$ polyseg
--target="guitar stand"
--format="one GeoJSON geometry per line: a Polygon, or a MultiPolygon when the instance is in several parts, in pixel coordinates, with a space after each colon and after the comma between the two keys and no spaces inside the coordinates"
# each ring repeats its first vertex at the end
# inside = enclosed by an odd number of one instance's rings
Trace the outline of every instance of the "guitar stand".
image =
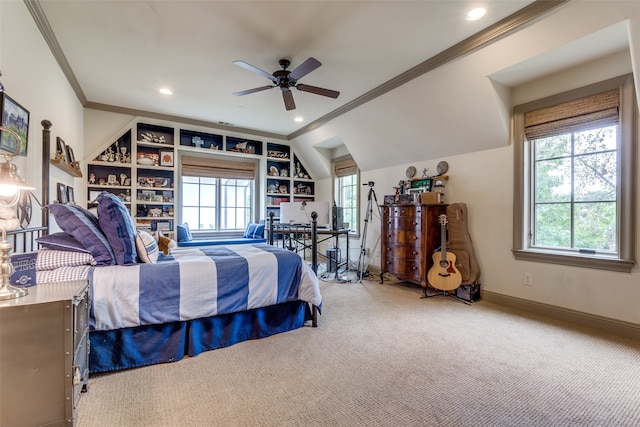
{"type": "Polygon", "coordinates": [[[457,301],[458,301],[465,304],[466,305],[472,305],[472,303],[458,297],[454,294],[452,294],[447,291],[437,291],[439,292],[431,295],[427,294],[427,289],[425,286],[421,299],[425,299],[440,296],[450,297],[457,301]]]}

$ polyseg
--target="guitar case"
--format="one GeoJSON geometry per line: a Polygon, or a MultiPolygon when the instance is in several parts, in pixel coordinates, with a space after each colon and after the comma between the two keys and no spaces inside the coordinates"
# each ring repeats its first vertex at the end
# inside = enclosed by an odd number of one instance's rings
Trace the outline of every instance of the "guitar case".
{"type": "Polygon", "coordinates": [[[448,228],[448,237],[447,248],[456,255],[456,266],[462,277],[462,285],[467,285],[477,283],[480,277],[480,269],[475,254],[471,237],[468,230],[468,211],[465,203],[454,203],[447,206],[448,228]]]}

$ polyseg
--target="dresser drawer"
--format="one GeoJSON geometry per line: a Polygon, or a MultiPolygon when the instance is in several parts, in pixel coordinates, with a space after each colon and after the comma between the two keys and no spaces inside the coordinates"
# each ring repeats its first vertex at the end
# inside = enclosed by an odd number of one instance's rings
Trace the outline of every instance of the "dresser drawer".
{"type": "Polygon", "coordinates": [[[411,245],[396,245],[392,247],[390,246],[385,246],[384,255],[388,258],[394,258],[412,260],[418,263],[421,261],[421,250],[419,246],[411,245]]]}
{"type": "Polygon", "coordinates": [[[389,272],[396,277],[420,281],[425,274],[421,269],[424,264],[420,260],[391,257],[385,257],[385,261],[386,265],[384,270],[389,272]]]}
{"type": "Polygon", "coordinates": [[[422,235],[419,230],[408,230],[396,229],[394,230],[387,230],[385,234],[381,237],[389,246],[411,244],[409,245],[421,246],[422,235]]]}
{"type": "Polygon", "coordinates": [[[421,206],[407,205],[403,205],[401,206],[394,206],[387,209],[386,212],[390,217],[420,217],[422,210],[421,206]]]}
{"type": "Polygon", "coordinates": [[[403,216],[393,217],[393,216],[386,219],[386,223],[389,230],[415,230],[419,231],[421,228],[421,222],[419,218],[407,216],[403,216]]]}

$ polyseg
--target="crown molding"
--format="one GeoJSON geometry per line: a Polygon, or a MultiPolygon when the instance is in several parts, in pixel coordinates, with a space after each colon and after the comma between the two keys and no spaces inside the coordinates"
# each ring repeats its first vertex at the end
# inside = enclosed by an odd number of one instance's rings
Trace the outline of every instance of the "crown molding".
{"type": "Polygon", "coordinates": [[[507,17],[430,58],[314,121],[287,135],[276,134],[253,129],[225,126],[218,123],[191,119],[183,117],[156,113],[97,103],[88,101],[57,40],[42,8],[40,0],[24,0],[26,5],[55,58],[81,103],[86,108],[143,116],[236,132],[259,136],[290,140],[321,127],[332,120],[429,72],[462,57],[489,45],[522,28],[571,0],[537,0],[507,17]]]}
{"type": "Polygon", "coordinates": [[[485,47],[518,30],[538,19],[552,10],[572,0],[536,0],[536,1],[494,24],[430,58],[364,94],[345,104],[337,109],[286,136],[290,140],[309,132],[358,107],[401,86],[410,81],[444,65],[485,47]]]}

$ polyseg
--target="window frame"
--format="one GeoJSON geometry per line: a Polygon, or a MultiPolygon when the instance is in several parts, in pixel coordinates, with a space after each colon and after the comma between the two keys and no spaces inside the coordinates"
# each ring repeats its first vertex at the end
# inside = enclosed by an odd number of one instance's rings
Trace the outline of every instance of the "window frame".
{"type": "MultiPolygon", "coordinates": [[[[360,226],[359,221],[361,208],[360,199],[360,173],[359,168],[356,173],[348,175],[342,176],[334,176],[334,200],[339,199],[341,203],[340,193],[342,186],[340,186],[340,180],[347,176],[351,176],[355,175],[356,185],[355,183],[356,193],[355,197],[356,199],[356,217],[357,221],[355,225],[350,223],[349,226],[349,236],[360,236],[360,226]]],[[[342,207],[340,203],[338,206],[342,207]]]]}
{"type": "MultiPolygon", "coordinates": [[[[191,232],[203,236],[208,235],[237,234],[243,232],[246,227],[246,225],[241,228],[227,229],[221,229],[222,220],[224,206],[222,190],[224,186],[221,180],[243,180],[250,181],[250,191],[249,222],[253,221],[257,209],[256,200],[256,181],[243,178],[222,178],[200,177],[191,176],[191,178],[199,178],[198,187],[205,185],[215,185],[216,189],[216,203],[215,207],[216,213],[216,219],[215,224],[216,228],[212,229],[205,229],[193,228],[191,232]],[[207,178],[215,180],[216,184],[204,184],[199,181],[203,178],[207,178]]],[[[180,210],[180,216],[182,221],[184,221],[183,215],[184,203],[181,199],[180,210]]],[[[184,177],[185,176],[181,176],[180,185],[180,191],[183,195],[184,177]]],[[[195,183],[188,183],[192,185],[195,183]]]]}
{"type": "Polygon", "coordinates": [[[623,272],[630,272],[635,264],[636,226],[636,181],[637,155],[636,148],[638,115],[632,74],[628,74],[514,107],[512,118],[512,140],[514,157],[513,254],[516,260],[540,262],[623,272]],[[531,220],[531,187],[533,168],[531,164],[530,145],[524,134],[524,115],[528,112],[618,88],[620,92],[620,102],[619,143],[617,150],[619,198],[618,207],[618,239],[619,249],[618,256],[613,256],[572,253],[531,247],[528,237],[531,220]]]}

